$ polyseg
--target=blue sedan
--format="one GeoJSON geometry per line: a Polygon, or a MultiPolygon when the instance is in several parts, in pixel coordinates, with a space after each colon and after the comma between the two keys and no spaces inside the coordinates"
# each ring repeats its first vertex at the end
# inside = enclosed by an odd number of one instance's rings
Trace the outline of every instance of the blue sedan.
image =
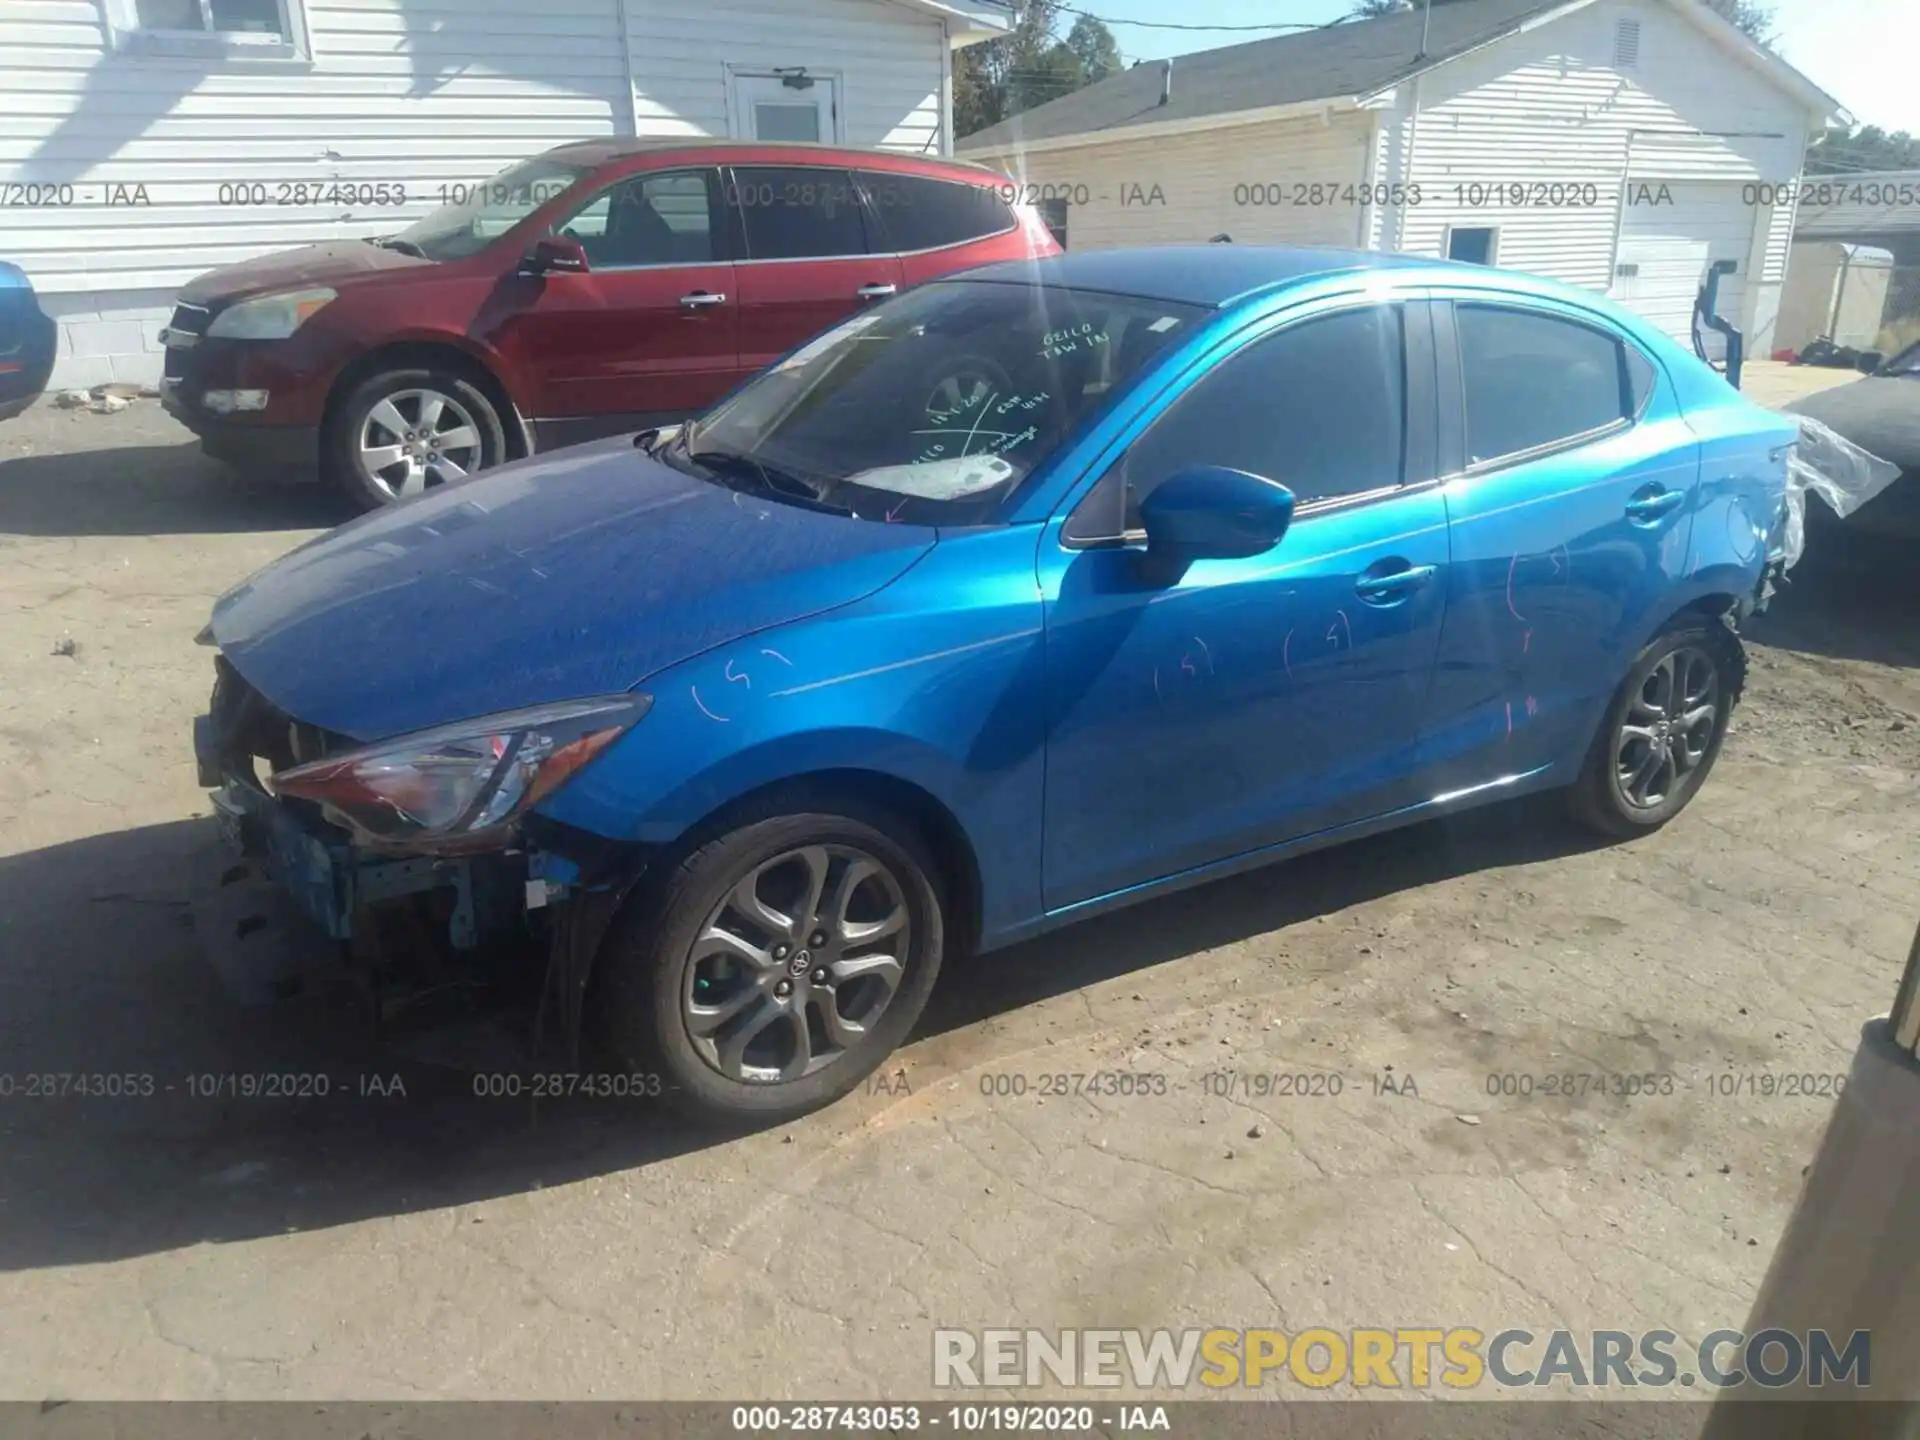
{"type": "Polygon", "coordinates": [[[947,956],[1010,944],[1099,912],[1355,837],[1535,791],[1560,788],[1581,821],[1623,838],[1665,825],[1696,795],[1714,763],[1745,676],[1737,625],[1759,603],[1779,532],[1795,425],[1750,403],[1664,335],[1592,294],[1501,271],[1361,253],[1215,246],[1086,253],[981,270],[906,293],[823,334],[689,425],[532,458],[361,519],[308,544],[222,597],[202,640],[219,648],[214,706],[195,729],[201,775],[235,844],[262,857],[320,929],[345,941],[397,907],[429,921],[455,952],[503,931],[543,939],[568,1006],[616,1059],[707,1117],[782,1119],[847,1094],[908,1035],[947,956]]]}

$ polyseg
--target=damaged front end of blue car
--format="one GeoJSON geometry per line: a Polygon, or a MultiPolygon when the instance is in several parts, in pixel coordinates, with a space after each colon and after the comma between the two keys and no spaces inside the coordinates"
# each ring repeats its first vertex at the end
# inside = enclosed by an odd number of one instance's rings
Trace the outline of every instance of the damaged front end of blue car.
{"type": "MultiPolygon", "coordinates": [[[[209,791],[222,839],[234,862],[230,879],[255,879],[291,921],[242,960],[222,965],[283,986],[317,942],[353,973],[376,974],[397,999],[408,994],[407,976],[424,981],[421,957],[438,955],[461,965],[496,949],[537,964],[545,949],[550,987],[561,980],[570,957],[586,951],[579,932],[605,917],[638,868],[635,854],[607,855],[600,841],[531,816],[529,811],[647,715],[651,697],[636,692],[528,708],[364,744],[286,716],[220,655],[211,706],[193,725],[198,780],[209,791]]],[[[243,940],[266,920],[252,916],[213,940],[243,940]]],[[[577,1003],[561,1011],[576,1042],[577,1003]]],[[[563,1000],[579,987],[559,984],[563,1000]]],[[[257,897],[252,910],[271,908],[257,897]]]]}
{"type": "Polygon", "coordinates": [[[524,814],[602,751],[648,712],[651,698],[636,693],[533,707],[361,745],[282,715],[222,657],[210,712],[196,722],[195,745],[200,782],[211,789],[224,836],[244,853],[271,860],[307,915],[331,938],[350,938],[354,913],[366,903],[439,888],[457,895],[449,939],[459,948],[472,949],[478,934],[476,897],[509,873],[534,900],[571,868],[540,851],[524,852],[513,843],[524,814]],[[475,872],[474,857],[524,856],[526,864],[475,872]]]}

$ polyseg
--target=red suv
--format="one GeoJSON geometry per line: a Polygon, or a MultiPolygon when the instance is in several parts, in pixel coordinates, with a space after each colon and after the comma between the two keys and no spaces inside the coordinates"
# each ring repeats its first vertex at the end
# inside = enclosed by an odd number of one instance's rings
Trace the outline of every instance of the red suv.
{"type": "Polygon", "coordinates": [[[1058,253],[1036,212],[1010,202],[1001,176],[979,168],[894,154],[755,142],[599,140],[563,146],[516,165],[390,237],[307,247],[215,270],[185,287],[166,331],[165,404],[214,455],[245,467],[333,480],[370,508],[537,450],[685,418],[704,410],[748,376],[856,310],[917,283],[977,264],[1058,253]]]}

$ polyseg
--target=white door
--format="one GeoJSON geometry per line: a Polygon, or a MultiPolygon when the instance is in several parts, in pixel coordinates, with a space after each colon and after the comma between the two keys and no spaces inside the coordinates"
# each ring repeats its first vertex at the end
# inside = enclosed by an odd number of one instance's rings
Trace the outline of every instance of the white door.
{"type": "Polygon", "coordinates": [[[835,143],[839,141],[837,85],[835,78],[802,74],[736,73],[731,74],[733,135],[742,139],[835,143]]]}
{"type": "MultiPolygon", "coordinates": [[[[1716,313],[1739,325],[1754,236],[1755,209],[1744,203],[1742,183],[1721,181],[1634,181],[1629,183],[1610,297],[1659,326],[1691,349],[1692,319],[1696,298],[1709,264],[1721,260],[1735,261],[1738,269],[1721,279],[1716,313]]],[[[1706,333],[1709,353],[1716,361],[1724,358],[1724,338],[1710,331],[1706,333]]]]}

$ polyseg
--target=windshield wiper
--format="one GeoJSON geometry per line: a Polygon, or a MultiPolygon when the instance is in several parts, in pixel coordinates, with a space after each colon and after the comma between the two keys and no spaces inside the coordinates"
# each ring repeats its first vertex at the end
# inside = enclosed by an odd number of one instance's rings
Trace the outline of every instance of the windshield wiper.
{"type": "Polygon", "coordinates": [[[389,249],[418,258],[429,258],[426,253],[417,243],[398,237],[370,237],[366,242],[378,247],[389,249]]]}
{"type": "Polygon", "coordinates": [[[767,493],[797,499],[812,507],[837,513],[852,514],[853,508],[829,503],[825,499],[826,490],[791,472],[767,465],[750,455],[717,449],[694,451],[688,449],[683,453],[696,464],[718,475],[758,480],[761,489],[767,493]]]}

